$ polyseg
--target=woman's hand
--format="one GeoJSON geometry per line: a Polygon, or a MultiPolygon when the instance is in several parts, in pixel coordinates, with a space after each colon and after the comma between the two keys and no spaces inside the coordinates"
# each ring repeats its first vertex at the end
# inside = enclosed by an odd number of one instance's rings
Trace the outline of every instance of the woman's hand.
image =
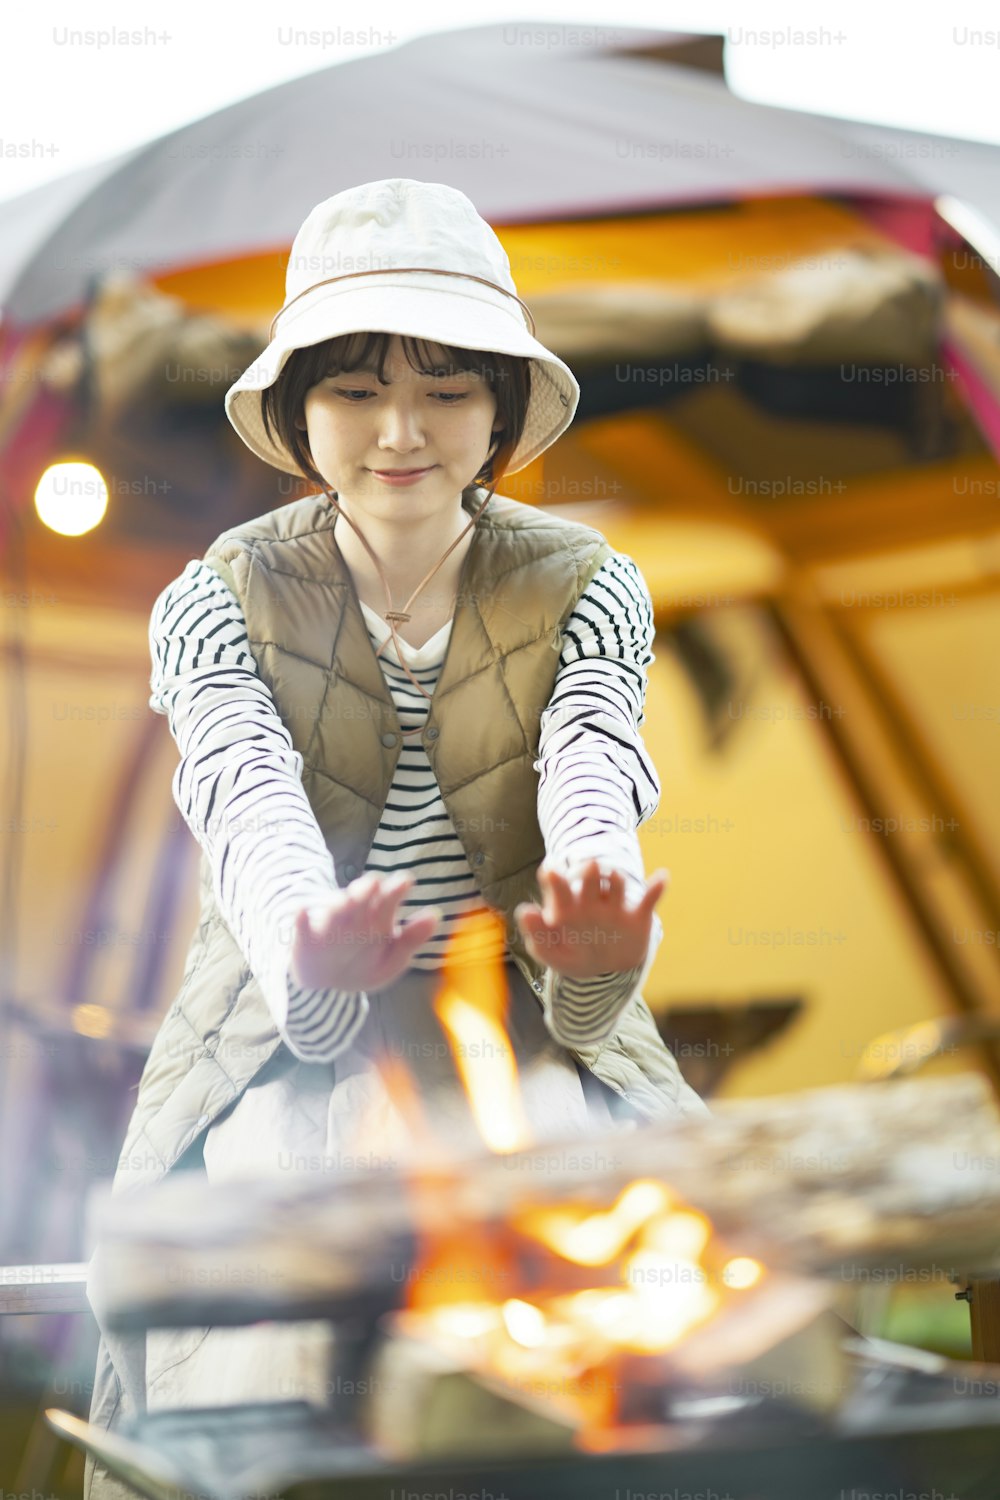
{"type": "Polygon", "coordinates": [[[435,930],[442,916],[438,908],[424,907],[400,927],[396,922],[397,906],[413,880],[407,873],[388,877],[368,871],[331,899],[324,914],[310,921],[309,910],[317,911],[314,904],[297,912],[290,958],[290,973],[295,984],[310,989],[330,989],[375,993],[388,987],[407,969],[414,954],[435,930]]]}
{"type": "Polygon", "coordinates": [[[545,898],[544,908],[532,903],[520,903],[514,913],[531,956],[560,974],[579,979],[628,970],[644,964],[651,939],[653,910],[669,885],[669,871],[662,869],[654,873],[639,904],[632,909],[625,904],[625,879],[616,870],[602,877],[596,860],[591,860],[582,872],[577,891],[568,880],[541,864],[537,873],[545,898]]]}

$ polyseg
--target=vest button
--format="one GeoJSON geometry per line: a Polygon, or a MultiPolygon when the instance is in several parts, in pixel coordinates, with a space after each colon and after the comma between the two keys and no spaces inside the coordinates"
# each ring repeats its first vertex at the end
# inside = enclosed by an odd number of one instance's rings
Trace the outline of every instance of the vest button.
{"type": "Polygon", "coordinates": [[[472,863],[475,866],[481,866],[484,862],[485,857],[482,851],[477,851],[473,854],[472,863]]]}
{"type": "Polygon", "coordinates": [[[535,979],[532,983],[532,987],[536,992],[541,993],[543,988],[542,982],[535,979]]]}
{"type": "Polygon", "coordinates": [[[393,732],[387,732],[382,734],[381,739],[381,743],[385,746],[390,748],[396,745],[397,741],[397,735],[393,732]]]}
{"type": "Polygon", "coordinates": [[[200,1128],[208,1124],[209,1120],[209,1116],[207,1114],[203,1114],[198,1118],[197,1127],[200,1128]]]}
{"type": "Polygon", "coordinates": [[[346,863],[343,867],[344,873],[349,879],[353,879],[356,874],[356,866],[352,863],[346,863]]]}
{"type": "Polygon", "coordinates": [[[439,729],[435,726],[431,726],[427,731],[426,737],[430,740],[436,740],[439,736],[439,729]]]}

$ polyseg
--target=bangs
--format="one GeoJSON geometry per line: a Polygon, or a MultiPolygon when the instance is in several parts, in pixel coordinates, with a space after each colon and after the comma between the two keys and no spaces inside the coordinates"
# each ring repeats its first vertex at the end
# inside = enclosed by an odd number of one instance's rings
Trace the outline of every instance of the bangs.
{"type": "MultiPolygon", "coordinates": [[[[367,331],[345,334],[316,347],[317,361],[322,373],[316,375],[317,380],[329,375],[362,371],[375,374],[382,384],[390,383],[385,378],[385,363],[394,334],[386,332],[367,331]]],[[[489,352],[441,344],[413,336],[400,335],[402,347],[408,363],[415,372],[428,376],[444,376],[472,372],[485,377],[498,371],[495,359],[489,352]]]]}
{"type": "MultiPolygon", "coordinates": [[[[342,373],[368,372],[386,386],[385,364],[395,333],[369,330],[348,333],[291,352],[278,379],[262,392],[261,411],[264,430],[270,440],[278,439],[306,475],[322,489],[325,483],[312,462],[304,432],[296,427],[296,418],[302,416],[306,394],[323,380],[342,373]]],[[[521,439],[531,393],[530,360],[517,356],[447,345],[409,335],[399,335],[407,362],[416,373],[432,377],[472,373],[486,382],[497,401],[497,415],[505,426],[484,471],[491,483],[497,480],[521,439]]]]}

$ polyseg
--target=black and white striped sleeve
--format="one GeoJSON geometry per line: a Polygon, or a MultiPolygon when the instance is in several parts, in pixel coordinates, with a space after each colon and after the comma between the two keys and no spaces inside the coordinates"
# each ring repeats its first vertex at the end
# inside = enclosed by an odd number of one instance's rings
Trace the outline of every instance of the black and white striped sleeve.
{"type": "MultiPolygon", "coordinates": [[[[536,769],[540,771],[537,812],[546,847],[546,863],[572,880],[592,858],[605,873],[615,869],[624,876],[629,903],[634,906],[645,891],[644,866],[636,830],[659,806],[660,783],[639,731],[644,720],[647,667],[653,662],[654,619],[650,593],[634,560],[615,551],[598,570],[564,627],[560,662],[551,698],[542,716],[536,769]]],[[[597,1046],[611,1035],[625,1007],[642,988],[664,933],[660,917],[654,912],[649,948],[642,966],[579,980],[548,970],[542,996],[549,1031],[563,1046],[597,1046]]]]}
{"type": "Polygon", "coordinates": [[[363,992],[304,989],[292,983],[288,969],[295,914],[301,907],[322,908],[337,890],[333,862],[301,782],[303,763],[253,658],[239,601],[212,566],[195,559],[158,596],[149,619],[151,709],[166,716],[182,757],[172,780],[173,799],[209,861],[218,907],[259,983],[283,1039],[295,1055],[307,1061],[327,1061],[347,1048],[367,1018],[370,1003],[363,992]]]}

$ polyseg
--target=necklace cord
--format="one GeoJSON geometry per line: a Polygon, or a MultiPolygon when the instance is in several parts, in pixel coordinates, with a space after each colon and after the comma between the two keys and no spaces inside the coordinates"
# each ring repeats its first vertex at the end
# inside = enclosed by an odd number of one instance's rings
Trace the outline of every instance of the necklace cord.
{"type": "MultiPolygon", "coordinates": [[[[360,540],[376,569],[385,592],[388,609],[382,613],[392,633],[381,644],[375,654],[379,657],[391,638],[395,646],[399,663],[412,683],[425,698],[431,700],[432,696],[413,675],[405,659],[396,630],[396,622],[407,622],[411,617],[408,609],[416,597],[440,568],[454,549],[476,523],[492,496],[492,490],[461,533],[453,541],[413,591],[402,610],[393,610],[390,588],[384,571],[377,557],[359,528],[328,491],[324,491],[336,515],[343,516],[360,540]]],[[[414,729],[401,731],[404,737],[422,732],[422,724],[414,729]]]]}

